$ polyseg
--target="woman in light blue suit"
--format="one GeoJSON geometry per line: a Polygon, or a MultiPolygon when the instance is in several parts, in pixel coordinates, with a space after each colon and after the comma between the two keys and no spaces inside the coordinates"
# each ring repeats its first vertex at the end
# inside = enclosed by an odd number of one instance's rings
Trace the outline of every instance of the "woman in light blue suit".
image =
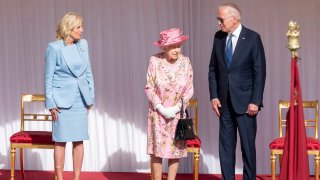
{"type": "Polygon", "coordinates": [[[66,142],[73,142],[73,162],[74,180],[80,179],[79,178],[82,165],[84,152],[83,141],[89,139],[88,132],[88,113],[94,101],[94,86],[93,77],[90,64],[88,52],[88,45],[86,39],[80,39],[83,31],[82,22],[82,18],[78,13],[70,12],[63,17],[57,28],[57,40],[49,43],[45,55],[45,86],[46,108],[49,109],[54,120],[53,125],[52,137],[55,142],[54,156],[55,166],[55,170],[59,180],[63,180],[63,171],[65,156],[65,150],[66,142]]]}

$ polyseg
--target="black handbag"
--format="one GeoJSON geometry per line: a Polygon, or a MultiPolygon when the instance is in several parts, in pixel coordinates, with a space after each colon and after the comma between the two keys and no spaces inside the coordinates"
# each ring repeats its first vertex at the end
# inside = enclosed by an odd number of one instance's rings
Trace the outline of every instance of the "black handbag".
{"type": "Polygon", "coordinates": [[[176,129],[175,136],[174,140],[186,140],[195,139],[194,129],[193,124],[193,120],[190,118],[189,117],[187,110],[185,110],[186,114],[186,118],[183,118],[183,99],[182,102],[182,106],[180,112],[180,119],[178,121],[176,129]]]}

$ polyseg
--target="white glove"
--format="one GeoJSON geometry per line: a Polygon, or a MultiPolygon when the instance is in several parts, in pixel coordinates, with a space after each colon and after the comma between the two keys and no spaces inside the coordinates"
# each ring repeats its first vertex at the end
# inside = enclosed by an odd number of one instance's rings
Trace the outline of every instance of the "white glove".
{"type": "Polygon", "coordinates": [[[166,119],[173,119],[175,117],[175,113],[171,112],[173,111],[168,109],[170,108],[164,108],[162,104],[158,104],[157,103],[156,108],[166,119]]]}
{"type": "Polygon", "coordinates": [[[180,112],[180,109],[178,105],[175,105],[175,106],[167,108],[170,113],[175,115],[174,116],[174,117],[171,118],[174,118],[175,117],[178,112],[180,112]]]}

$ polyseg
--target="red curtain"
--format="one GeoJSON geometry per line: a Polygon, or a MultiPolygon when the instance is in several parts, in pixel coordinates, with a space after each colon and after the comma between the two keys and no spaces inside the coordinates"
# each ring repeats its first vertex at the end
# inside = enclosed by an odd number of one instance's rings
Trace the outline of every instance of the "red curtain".
{"type": "Polygon", "coordinates": [[[291,61],[291,77],[290,100],[290,106],[289,110],[287,114],[287,119],[284,152],[282,161],[282,165],[280,173],[280,180],[309,180],[309,169],[306,138],[306,133],[304,123],[304,117],[302,103],[302,97],[300,84],[298,67],[297,62],[297,57],[293,57],[291,61]]]}

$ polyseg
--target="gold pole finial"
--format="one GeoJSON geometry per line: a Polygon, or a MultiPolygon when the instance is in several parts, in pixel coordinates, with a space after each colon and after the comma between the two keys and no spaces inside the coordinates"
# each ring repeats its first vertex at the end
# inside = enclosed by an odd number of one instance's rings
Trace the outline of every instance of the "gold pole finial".
{"type": "Polygon", "coordinates": [[[290,21],[289,24],[289,29],[286,35],[288,38],[287,48],[291,51],[292,58],[293,57],[298,57],[298,54],[297,50],[300,48],[300,44],[299,40],[300,36],[300,32],[299,25],[298,26],[297,22],[290,21]]]}

